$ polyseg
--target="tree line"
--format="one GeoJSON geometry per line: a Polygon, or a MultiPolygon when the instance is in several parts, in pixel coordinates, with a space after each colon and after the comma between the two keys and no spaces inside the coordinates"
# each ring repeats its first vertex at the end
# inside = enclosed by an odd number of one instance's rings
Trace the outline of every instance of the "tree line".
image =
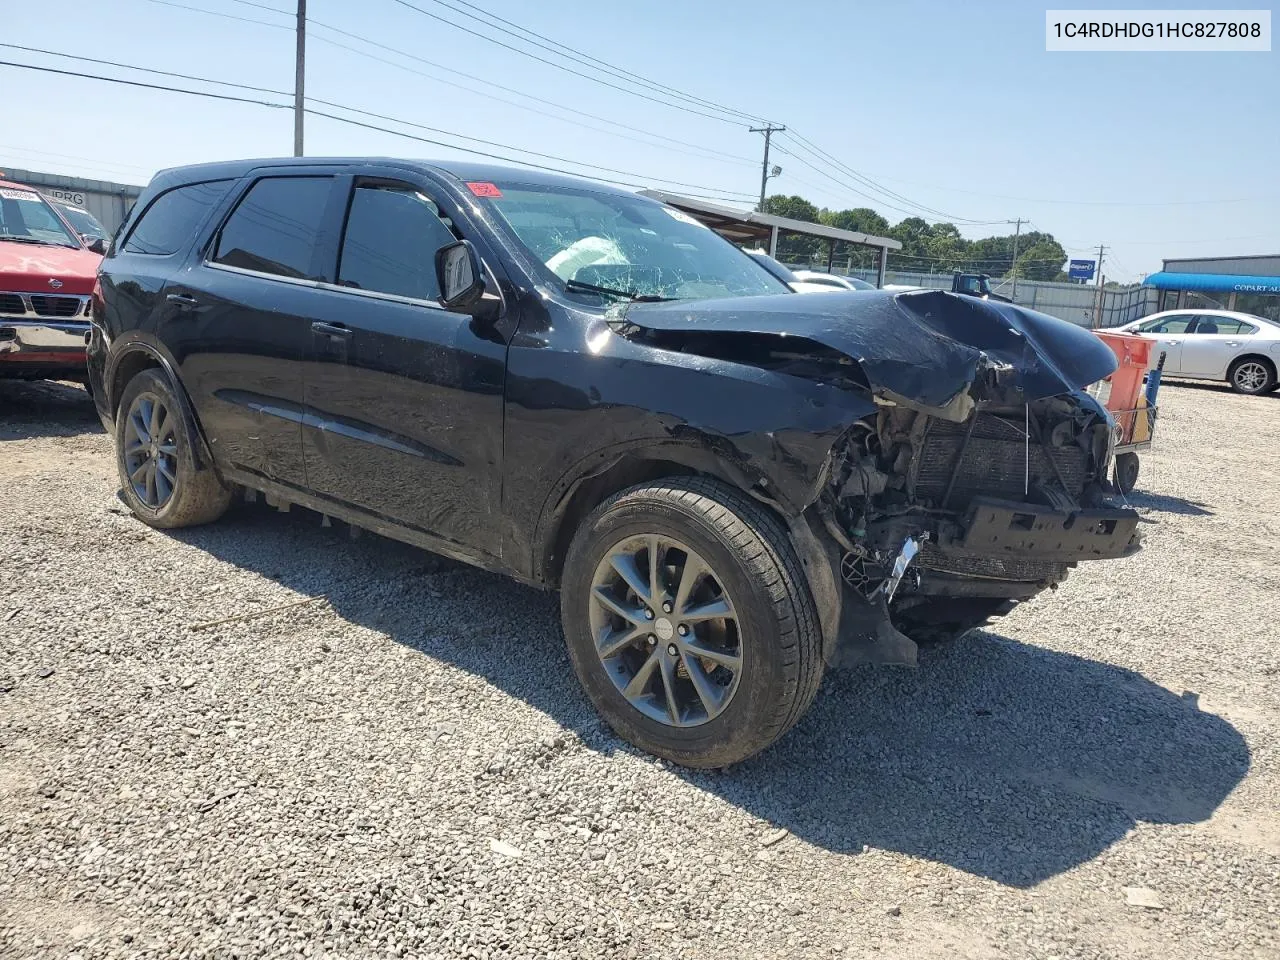
{"type": "MultiPolygon", "coordinates": [[[[766,198],[763,210],[767,213],[901,241],[902,251],[889,251],[888,270],[918,272],[980,272],[996,277],[1014,276],[1035,280],[1067,280],[1064,270],[1068,258],[1066,250],[1051,234],[1039,231],[1023,232],[1018,239],[1017,264],[1014,263],[1014,233],[971,240],[964,238],[953,223],[930,223],[919,217],[908,217],[893,225],[877,211],[867,208],[836,210],[820,208],[798,195],[776,195],[766,198]]],[[[784,233],[779,235],[777,257],[786,262],[826,263],[828,242],[820,238],[784,233]]],[[[837,242],[834,264],[869,269],[876,265],[876,250],[837,242]]]]}

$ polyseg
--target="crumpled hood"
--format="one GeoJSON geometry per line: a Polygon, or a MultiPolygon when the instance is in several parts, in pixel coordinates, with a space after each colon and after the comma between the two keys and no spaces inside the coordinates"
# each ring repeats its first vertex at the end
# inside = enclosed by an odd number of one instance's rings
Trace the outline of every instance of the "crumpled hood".
{"type": "Polygon", "coordinates": [[[102,259],[100,255],[84,249],[23,243],[0,239],[0,289],[4,291],[87,295],[92,292],[98,268],[102,259]],[[49,283],[55,279],[61,284],[55,288],[49,283]]]}
{"type": "Polygon", "coordinates": [[[1051,316],[1009,304],[937,291],[907,292],[868,291],[751,297],[716,300],[629,304],[621,315],[624,322],[644,328],[679,333],[731,334],[735,332],[805,338],[857,360],[873,392],[939,411],[948,409],[991,362],[1009,364],[1027,401],[1074,392],[1111,374],[1117,366],[1111,350],[1090,331],[1051,316]]]}

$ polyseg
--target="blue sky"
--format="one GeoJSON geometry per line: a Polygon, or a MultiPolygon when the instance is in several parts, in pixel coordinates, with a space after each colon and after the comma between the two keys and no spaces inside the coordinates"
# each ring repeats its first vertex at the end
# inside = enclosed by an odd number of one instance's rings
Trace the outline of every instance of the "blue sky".
{"type": "MultiPolygon", "coordinates": [[[[1052,54],[1044,52],[1044,6],[1022,2],[812,2],[791,8],[760,0],[648,0],[643,6],[596,0],[474,0],[477,6],[619,67],[724,106],[783,123],[847,166],[911,201],[885,196],[813,157],[774,156],[785,170],[769,192],[799,193],[822,206],[873,206],[895,223],[919,204],[974,221],[1028,218],[1079,256],[1103,242],[1113,251],[1106,274],[1126,281],[1159,268],[1161,257],[1280,252],[1280,63],[1276,54],[1052,54]]],[[[433,67],[316,26],[308,50],[308,95],[452,132],[628,172],[602,175],[659,186],[675,180],[749,205],[758,189],[761,137],[739,123],[703,117],[643,99],[532,60],[387,0],[308,0],[312,19],[439,64],[433,67]],[[410,67],[416,74],[327,43],[328,39],[410,67]],[[600,117],[573,116],[521,93],[600,117]]],[[[141,183],[160,167],[217,159],[288,154],[293,150],[291,113],[0,67],[0,165],[141,183]]],[[[292,20],[252,4],[291,10],[294,0],[172,0],[190,6],[280,24],[275,29],[141,0],[0,0],[1,41],[290,92],[294,78],[292,20]]],[[[306,153],[460,157],[457,151],[309,116],[306,153]]],[[[0,59],[152,80],[128,71],[0,48],[0,59]]],[[[431,0],[412,0],[417,6],[456,21],[464,19],[431,0]]],[[[1007,228],[959,224],[967,237],[1007,232],[1007,228]]],[[[555,161],[473,144],[487,150],[558,166],[555,161]]]]}

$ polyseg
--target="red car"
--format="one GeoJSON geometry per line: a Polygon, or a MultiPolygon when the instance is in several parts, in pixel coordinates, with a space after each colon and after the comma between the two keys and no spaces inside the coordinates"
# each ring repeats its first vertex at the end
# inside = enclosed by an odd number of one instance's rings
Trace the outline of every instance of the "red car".
{"type": "Polygon", "coordinates": [[[89,327],[91,296],[104,247],[100,239],[88,245],[66,220],[56,206],[32,188],[0,179],[0,378],[86,380],[85,349],[89,327]]]}

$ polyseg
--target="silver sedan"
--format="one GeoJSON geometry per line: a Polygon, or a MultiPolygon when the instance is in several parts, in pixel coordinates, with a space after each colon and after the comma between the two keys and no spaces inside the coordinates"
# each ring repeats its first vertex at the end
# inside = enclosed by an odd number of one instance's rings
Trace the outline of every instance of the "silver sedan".
{"type": "Polygon", "coordinates": [[[1163,375],[1191,379],[1225,381],[1237,392],[1255,395],[1274,391],[1280,383],[1277,373],[1280,362],[1280,323],[1245,313],[1204,309],[1185,309],[1158,313],[1115,329],[1120,332],[1139,334],[1157,340],[1166,357],[1163,375]]]}

